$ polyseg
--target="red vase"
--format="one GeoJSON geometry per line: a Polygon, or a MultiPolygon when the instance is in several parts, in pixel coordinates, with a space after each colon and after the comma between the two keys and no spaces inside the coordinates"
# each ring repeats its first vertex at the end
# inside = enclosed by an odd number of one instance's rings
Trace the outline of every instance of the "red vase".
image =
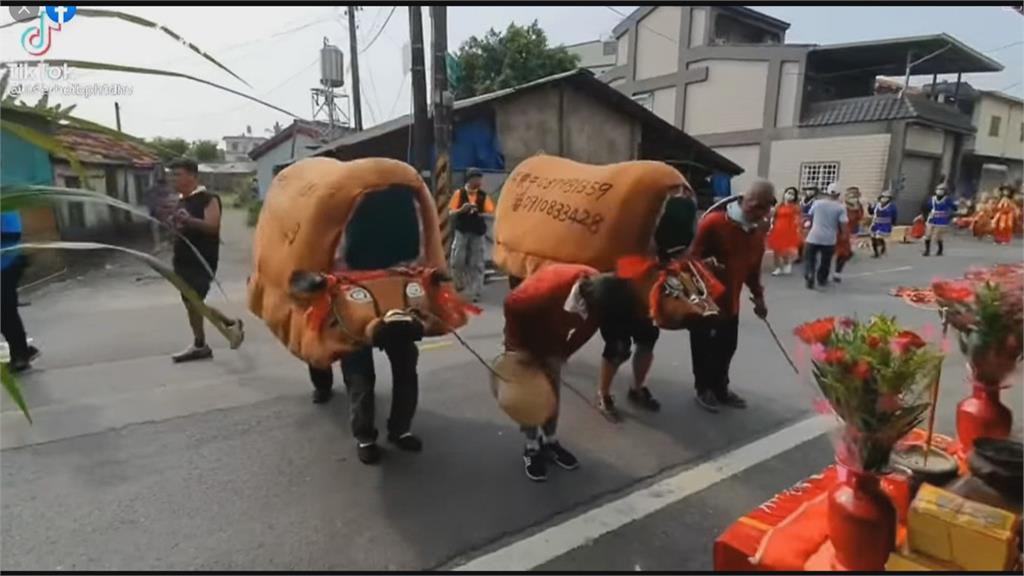
{"type": "Polygon", "coordinates": [[[835,550],[833,569],[872,572],[883,571],[889,555],[895,547],[897,513],[891,501],[881,489],[879,476],[871,473],[855,471],[839,463],[838,468],[838,483],[829,491],[828,512],[829,537],[835,550]]]}
{"type": "Polygon", "coordinates": [[[957,434],[961,452],[965,455],[970,453],[975,440],[980,437],[1005,438],[1009,436],[1012,425],[1012,411],[1000,402],[1000,389],[998,385],[987,385],[974,381],[972,395],[957,404],[956,421],[957,434]]]}

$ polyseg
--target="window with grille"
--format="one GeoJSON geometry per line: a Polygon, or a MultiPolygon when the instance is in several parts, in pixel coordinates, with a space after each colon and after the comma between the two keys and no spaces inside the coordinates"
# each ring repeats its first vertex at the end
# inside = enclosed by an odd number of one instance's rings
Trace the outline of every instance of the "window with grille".
{"type": "Polygon", "coordinates": [[[800,177],[800,185],[801,189],[812,187],[816,187],[820,190],[824,191],[828,185],[838,181],[840,164],[839,162],[806,162],[801,164],[800,177]]]}
{"type": "Polygon", "coordinates": [[[1000,133],[1001,121],[1002,117],[993,115],[990,120],[989,135],[991,137],[998,137],[1000,133]]]}

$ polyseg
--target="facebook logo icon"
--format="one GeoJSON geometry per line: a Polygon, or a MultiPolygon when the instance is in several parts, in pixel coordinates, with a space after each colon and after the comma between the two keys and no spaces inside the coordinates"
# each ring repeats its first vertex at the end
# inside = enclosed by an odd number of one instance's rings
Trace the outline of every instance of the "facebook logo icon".
{"type": "Polygon", "coordinates": [[[46,6],[46,13],[49,19],[56,23],[61,25],[70,21],[75,16],[76,10],[76,6],[69,6],[60,5],[56,6],[46,6]]]}

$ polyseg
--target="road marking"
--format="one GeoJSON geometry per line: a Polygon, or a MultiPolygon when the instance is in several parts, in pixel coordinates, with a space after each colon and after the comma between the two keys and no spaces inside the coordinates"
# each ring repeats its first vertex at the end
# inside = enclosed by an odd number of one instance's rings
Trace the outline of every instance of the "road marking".
{"type": "Polygon", "coordinates": [[[845,278],[852,278],[869,276],[882,274],[886,273],[904,271],[913,269],[913,266],[903,266],[901,267],[878,270],[859,273],[846,275],[842,276],[845,278]]]}
{"type": "Polygon", "coordinates": [[[446,341],[437,342],[433,343],[423,344],[419,346],[419,351],[429,351],[442,348],[447,347],[452,345],[452,341],[448,340],[446,341]]]}
{"type": "Polygon", "coordinates": [[[809,440],[829,430],[836,422],[832,416],[815,415],[737,449],[601,506],[504,547],[471,560],[457,567],[456,571],[521,571],[532,570],[603,535],[640,519],[809,440]]]}

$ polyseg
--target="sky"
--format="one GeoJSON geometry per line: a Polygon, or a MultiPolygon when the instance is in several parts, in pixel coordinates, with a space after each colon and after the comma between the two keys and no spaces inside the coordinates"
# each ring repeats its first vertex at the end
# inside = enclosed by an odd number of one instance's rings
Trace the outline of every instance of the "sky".
{"type": "MultiPolygon", "coordinates": [[[[74,18],[52,37],[52,47],[45,57],[105,62],[173,71],[195,76],[256,96],[305,119],[312,116],[310,89],[319,85],[319,50],[325,38],[344,50],[348,75],[349,44],[347,18],[343,6],[119,6],[111,8],[150,19],[184,36],[248,82],[249,87],[157,31],[106,19],[74,18]]],[[[791,23],[785,41],[793,43],[840,43],[945,32],[1004,64],[1001,73],[966,75],[974,86],[1024,96],[1024,17],[1001,7],[759,6],[755,9],[791,23]]],[[[69,83],[116,83],[129,86],[132,94],[51,97],[51,101],[78,105],[74,114],[111,126],[115,124],[114,101],[120,104],[123,130],[138,136],[220,140],[224,136],[241,134],[250,126],[254,134],[265,134],[276,121],[287,127],[290,116],[228,93],[184,79],[72,69],[69,83]]],[[[364,126],[368,127],[410,111],[410,81],[402,55],[409,37],[408,7],[369,6],[357,11],[360,75],[362,82],[364,126]]],[[[484,34],[488,28],[503,29],[511,22],[526,24],[536,19],[553,44],[571,44],[609,36],[612,29],[634,6],[453,6],[448,9],[448,41],[451,52],[471,36],[484,34]]],[[[28,24],[19,24],[0,31],[3,60],[36,59],[21,49],[20,38],[28,24]]],[[[429,11],[423,8],[424,36],[428,49],[431,41],[429,11]]],[[[0,22],[9,22],[7,10],[2,11],[0,22]]],[[[931,78],[917,77],[911,83],[925,83],[931,78]]]]}

